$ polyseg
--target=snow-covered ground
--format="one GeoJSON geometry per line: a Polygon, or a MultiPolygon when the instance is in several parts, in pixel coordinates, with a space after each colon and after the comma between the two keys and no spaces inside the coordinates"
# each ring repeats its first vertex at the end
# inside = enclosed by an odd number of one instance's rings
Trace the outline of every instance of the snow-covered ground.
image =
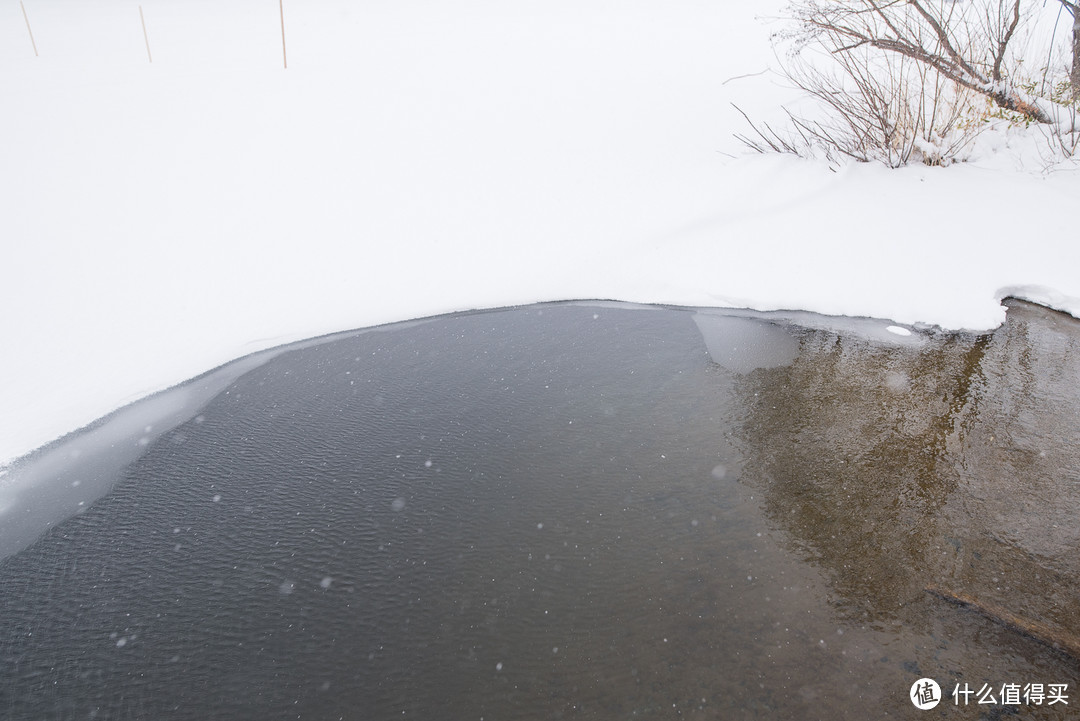
{"type": "Polygon", "coordinates": [[[747,128],[731,103],[770,121],[796,96],[776,75],[768,22],[779,0],[744,3],[697,0],[288,0],[283,4],[289,67],[283,68],[279,4],[273,0],[84,0],[26,0],[0,8],[0,420],[0,465],[133,400],[246,353],[317,334],[455,310],[574,298],[817,311],[972,329],[992,328],[1004,318],[998,299],[1003,290],[1080,312],[1080,259],[1074,218],[1080,171],[1066,163],[1047,172],[1036,142],[1001,133],[967,164],[946,168],[831,167],[790,157],[750,155],[731,135],[747,128]],[[154,61],[147,58],[140,5],[154,61]]]}

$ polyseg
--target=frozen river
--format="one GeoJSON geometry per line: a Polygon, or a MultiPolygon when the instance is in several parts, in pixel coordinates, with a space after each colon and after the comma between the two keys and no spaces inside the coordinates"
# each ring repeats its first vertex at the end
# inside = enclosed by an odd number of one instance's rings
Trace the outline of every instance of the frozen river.
{"type": "MultiPolygon", "coordinates": [[[[920,677],[941,685],[941,709],[961,705],[960,718],[1064,718],[1079,701],[1074,639],[1080,632],[1080,322],[1036,306],[1013,302],[1006,324],[991,334],[952,334],[816,316],[648,308],[611,304],[553,304],[445,317],[340,335],[272,353],[211,377],[157,414],[173,418],[101,442],[92,468],[70,457],[6,502],[1,521],[35,517],[7,546],[0,566],[0,718],[402,719],[828,718],[915,717],[908,691],[920,677]],[[1068,698],[1034,703],[1034,683],[1068,698]]],[[[28,479],[41,454],[13,472],[28,479]]]]}

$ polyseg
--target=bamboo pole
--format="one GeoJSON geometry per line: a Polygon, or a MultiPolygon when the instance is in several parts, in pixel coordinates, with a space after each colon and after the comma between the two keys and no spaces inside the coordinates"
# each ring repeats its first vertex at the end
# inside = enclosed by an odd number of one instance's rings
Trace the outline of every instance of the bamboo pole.
{"type": "Polygon", "coordinates": [[[38,49],[37,49],[36,45],[25,7],[24,3],[20,0],[20,4],[24,18],[36,57],[39,57],[38,49]]]}
{"type": "Polygon", "coordinates": [[[149,61],[152,65],[152,58],[144,16],[142,7],[140,4],[139,8],[140,18],[142,26],[149,61]]]}
{"type": "Polygon", "coordinates": [[[284,69],[287,69],[287,61],[285,37],[285,29],[283,7],[283,0],[279,0],[279,9],[281,21],[282,42],[283,56],[283,61],[284,69]]]}

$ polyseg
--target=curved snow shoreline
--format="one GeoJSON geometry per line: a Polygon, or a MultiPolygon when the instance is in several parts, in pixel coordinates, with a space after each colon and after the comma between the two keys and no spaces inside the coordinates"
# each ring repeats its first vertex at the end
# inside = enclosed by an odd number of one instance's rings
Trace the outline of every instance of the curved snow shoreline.
{"type": "MultiPolygon", "coordinates": [[[[337,331],[305,339],[273,341],[271,346],[237,356],[212,368],[173,382],[136,399],[116,405],[94,419],[60,428],[52,438],[31,447],[17,447],[10,441],[0,457],[0,515],[9,505],[5,499],[49,476],[66,477],[66,468],[99,464],[118,467],[135,457],[143,446],[195,414],[197,409],[242,374],[284,352],[322,343],[340,336],[405,327],[412,323],[431,322],[463,314],[496,313],[513,307],[570,304],[581,304],[600,307],[611,305],[624,308],[672,308],[731,316],[767,319],[857,336],[881,343],[900,342],[921,331],[957,332],[926,324],[898,325],[895,321],[861,316],[831,316],[803,310],[763,310],[717,306],[709,307],[659,303],[635,303],[615,300],[580,299],[552,301],[463,310],[381,323],[370,327],[337,331]],[[117,448],[119,440],[139,436],[139,444],[129,449],[117,448]],[[33,466],[32,474],[22,474],[17,471],[33,466]],[[92,457],[84,455],[88,449],[97,449],[92,457]]],[[[1014,286],[1002,289],[1000,299],[1015,298],[1080,318],[1080,301],[1043,287],[1014,286]]],[[[93,472],[81,471],[82,476],[94,476],[93,472]]]]}
{"type": "Polygon", "coordinates": [[[41,56],[34,56],[22,17],[0,25],[0,91],[14,111],[0,116],[6,151],[0,175],[0,310],[0,459],[13,459],[122,405],[251,352],[331,332],[470,308],[493,308],[566,298],[615,298],[635,302],[808,311],[977,330],[996,327],[1005,316],[993,293],[1009,283],[1027,283],[1014,294],[1078,313],[1080,251],[1071,214],[1080,173],[1065,167],[1045,174],[1038,138],[996,132],[969,162],[946,168],[831,167],[786,156],[748,156],[733,135],[746,127],[734,104],[771,123],[797,98],[765,70],[775,63],[766,16],[781,3],[728,4],[649,0],[617,7],[607,0],[401,2],[363,7],[335,0],[297,5],[288,11],[289,69],[282,68],[278,9],[248,0],[146,5],[146,25],[154,50],[151,66],[134,6],[36,0],[29,14],[41,56]]]}

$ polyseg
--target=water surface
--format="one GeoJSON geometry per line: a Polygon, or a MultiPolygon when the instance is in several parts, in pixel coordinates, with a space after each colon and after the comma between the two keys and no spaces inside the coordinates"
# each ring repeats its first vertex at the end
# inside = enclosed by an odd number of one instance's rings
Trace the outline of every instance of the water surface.
{"type": "Polygon", "coordinates": [[[869,717],[1066,718],[1071,705],[953,704],[955,684],[1064,683],[1075,693],[1077,664],[1068,654],[925,591],[940,588],[1009,610],[1066,638],[1080,632],[1076,574],[1080,472],[1078,322],[1035,306],[1014,303],[1005,326],[990,334],[886,333],[882,322],[593,304],[556,304],[455,316],[341,336],[278,353],[233,380],[192,417],[147,443],[107,492],[0,564],[0,718],[398,719],[643,718],[865,718],[869,717]],[[918,712],[907,697],[919,677],[937,678],[948,698],[934,711],[918,712]]]}

